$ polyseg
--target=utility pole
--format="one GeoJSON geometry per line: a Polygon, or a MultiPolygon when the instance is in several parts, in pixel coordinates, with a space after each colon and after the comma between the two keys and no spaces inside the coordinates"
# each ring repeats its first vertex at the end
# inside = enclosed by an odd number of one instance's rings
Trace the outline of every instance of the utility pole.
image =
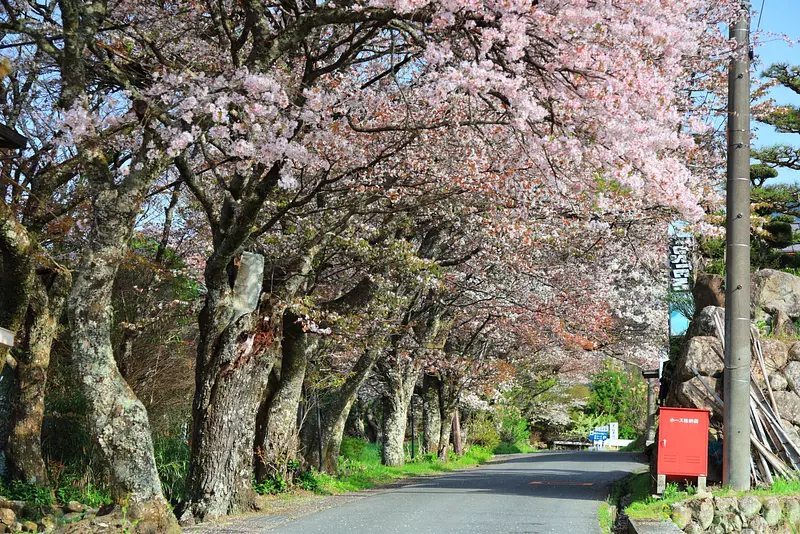
{"type": "Polygon", "coordinates": [[[737,45],[729,67],[728,90],[726,232],[727,236],[724,383],[723,473],[723,484],[737,491],[750,489],[750,429],[749,412],[750,378],[750,160],[750,87],[749,2],[743,1],[736,21],[730,28],[730,36],[737,45]]]}

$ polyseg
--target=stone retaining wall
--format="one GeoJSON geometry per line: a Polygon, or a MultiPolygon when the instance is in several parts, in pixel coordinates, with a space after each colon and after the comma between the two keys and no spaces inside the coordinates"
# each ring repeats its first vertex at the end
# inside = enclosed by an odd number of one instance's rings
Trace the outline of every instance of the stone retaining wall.
{"type": "Polygon", "coordinates": [[[748,495],[741,497],[701,497],[687,501],[683,501],[672,505],[671,517],[674,523],[685,532],[694,534],[707,533],[721,534],[732,533],[753,534],[790,533],[800,531],[800,496],[762,497],[748,495]]]}

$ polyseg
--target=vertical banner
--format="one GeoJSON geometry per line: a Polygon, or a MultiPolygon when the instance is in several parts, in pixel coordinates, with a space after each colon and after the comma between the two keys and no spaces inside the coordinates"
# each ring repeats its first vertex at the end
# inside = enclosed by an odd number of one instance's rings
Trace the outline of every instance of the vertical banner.
{"type": "Polygon", "coordinates": [[[685,223],[675,221],[669,228],[668,266],[669,276],[669,324],[670,336],[682,335],[687,330],[693,309],[692,288],[694,279],[692,257],[695,244],[694,236],[690,233],[683,230],[685,223]]]}
{"type": "Polygon", "coordinates": [[[669,253],[670,279],[670,287],[673,292],[691,292],[693,278],[692,273],[693,268],[691,260],[691,254],[694,247],[694,238],[690,235],[673,235],[670,240],[669,253]]]}

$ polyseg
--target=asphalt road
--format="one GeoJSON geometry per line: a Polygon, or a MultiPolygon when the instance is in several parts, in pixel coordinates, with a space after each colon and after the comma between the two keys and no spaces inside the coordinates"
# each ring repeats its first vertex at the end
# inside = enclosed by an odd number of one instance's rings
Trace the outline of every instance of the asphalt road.
{"type": "Polygon", "coordinates": [[[428,479],[380,493],[284,523],[268,532],[282,534],[345,533],[363,534],[404,533],[548,533],[569,534],[600,533],[596,514],[600,503],[606,498],[611,483],[645,466],[642,455],[625,453],[574,451],[540,453],[428,479]]]}

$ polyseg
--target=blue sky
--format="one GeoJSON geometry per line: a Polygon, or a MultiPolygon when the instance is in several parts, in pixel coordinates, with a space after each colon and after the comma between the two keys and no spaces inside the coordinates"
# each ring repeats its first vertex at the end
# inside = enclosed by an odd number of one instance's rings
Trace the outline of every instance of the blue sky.
{"type": "MultiPolygon", "coordinates": [[[[761,16],[760,29],[762,33],[758,38],[761,42],[755,51],[760,63],[755,66],[755,76],[759,76],[762,71],[772,63],[785,62],[792,64],[800,64],[800,43],[792,47],[779,37],[770,34],[784,34],[792,40],[800,40],[800,27],[797,22],[800,18],[800,0],[765,0],[761,16]]],[[[752,129],[757,137],[752,146],[757,147],[779,144],[800,145],[800,134],[778,134],[771,126],[753,122],[752,129]]],[[[800,105],[800,96],[785,88],[774,88],[769,95],[779,104],[791,104],[800,105]]],[[[800,171],[793,171],[779,168],[779,177],[767,183],[800,183],[800,171]]],[[[761,0],[751,0],[753,9],[761,10],[761,0]]],[[[752,30],[756,30],[759,14],[752,19],[752,30]]]]}

